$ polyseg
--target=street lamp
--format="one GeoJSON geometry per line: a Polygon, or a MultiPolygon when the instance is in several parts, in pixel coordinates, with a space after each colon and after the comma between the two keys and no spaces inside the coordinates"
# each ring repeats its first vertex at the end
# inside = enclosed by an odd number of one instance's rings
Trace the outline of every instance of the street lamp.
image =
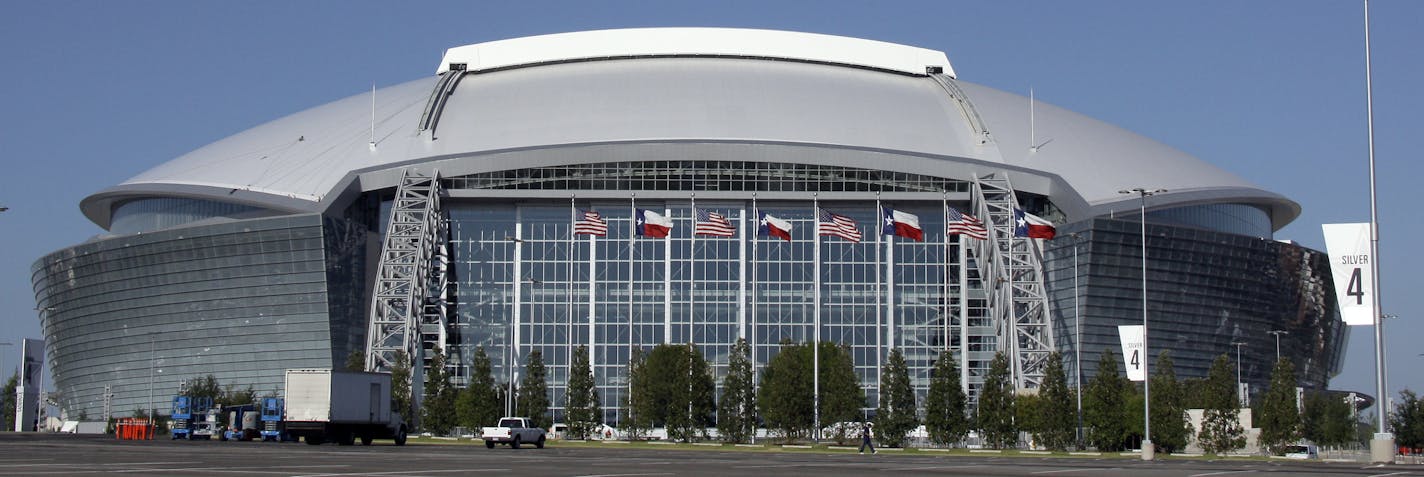
{"type": "Polygon", "coordinates": [[[153,403],[154,369],[155,365],[155,338],[154,334],[150,334],[150,370],[148,382],[148,398],[149,418],[148,423],[150,438],[151,440],[156,429],[155,424],[155,415],[153,403]]]}
{"type": "Polygon", "coordinates": [[[1082,318],[1080,310],[1079,271],[1078,249],[1081,232],[1074,232],[1069,235],[1073,240],[1073,253],[1074,275],[1073,283],[1074,287],[1075,357],[1075,388],[1077,411],[1077,444],[1081,449],[1083,442],[1083,427],[1081,353],[1082,344],[1081,337],[1081,324],[1082,318]]]}
{"type": "Polygon", "coordinates": [[[1141,187],[1131,189],[1119,190],[1120,194],[1135,194],[1140,198],[1141,224],[1142,298],[1143,326],[1142,364],[1144,375],[1144,438],[1142,442],[1142,460],[1153,460],[1155,456],[1155,451],[1150,438],[1150,373],[1148,365],[1149,358],[1148,345],[1148,307],[1147,284],[1147,254],[1146,231],[1146,199],[1150,196],[1166,192],[1166,188],[1149,190],[1141,187]]]}
{"type": "Polygon", "coordinates": [[[1237,341],[1230,344],[1236,347],[1236,353],[1237,357],[1236,361],[1237,369],[1237,375],[1238,403],[1242,408],[1246,407],[1247,399],[1244,393],[1240,392],[1242,388],[1242,374],[1241,347],[1247,344],[1244,342],[1237,341]]]}
{"type": "Polygon", "coordinates": [[[1280,336],[1284,334],[1285,335],[1289,335],[1289,332],[1284,330],[1272,330],[1267,332],[1267,333],[1275,336],[1276,352],[1276,361],[1280,361],[1280,336]]]}

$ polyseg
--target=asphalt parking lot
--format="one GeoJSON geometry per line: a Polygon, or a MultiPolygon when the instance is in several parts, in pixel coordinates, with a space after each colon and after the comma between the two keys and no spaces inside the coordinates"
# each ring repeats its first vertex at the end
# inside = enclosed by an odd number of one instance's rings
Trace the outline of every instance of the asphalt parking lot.
{"type": "Polygon", "coordinates": [[[484,475],[622,477],[647,476],[780,476],[813,475],[819,477],[885,475],[1018,476],[1131,476],[1196,477],[1259,474],[1278,476],[1424,476],[1424,466],[1408,465],[1371,466],[1330,462],[1173,460],[1147,462],[1126,458],[1012,457],[883,453],[865,456],[851,452],[756,452],[711,448],[670,447],[655,449],[619,447],[614,445],[561,447],[554,441],[545,449],[486,448],[472,445],[410,445],[399,448],[381,440],[371,447],[247,442],[121,441],[99,436],[0,433],[0,476],[125,474],[129,475],[198,476],[434,476],[484,475]]]}

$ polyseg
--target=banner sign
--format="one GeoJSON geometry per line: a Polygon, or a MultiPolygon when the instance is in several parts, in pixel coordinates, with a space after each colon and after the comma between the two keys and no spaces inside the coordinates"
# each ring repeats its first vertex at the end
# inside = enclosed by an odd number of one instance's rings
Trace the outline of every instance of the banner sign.
{"type": "Polygon", "coordinates": [[[1143,381],[1145,377],[1144,334],[1142,325],[1118,325],[1127,377],[1132,381],[1143,381]]]}
{"type": "Polygon", "coordinates": [[[1375,290],[1373,279],[1374,258],[1371,254],[1370,243],[1370,223],[1351,223],[1347,224],[1322,224],[1327,250],[1329,255],[1334,286],[1342,319],[1348,325],[1374,325],[1376,314],[1373,297],[1375,290]]]}

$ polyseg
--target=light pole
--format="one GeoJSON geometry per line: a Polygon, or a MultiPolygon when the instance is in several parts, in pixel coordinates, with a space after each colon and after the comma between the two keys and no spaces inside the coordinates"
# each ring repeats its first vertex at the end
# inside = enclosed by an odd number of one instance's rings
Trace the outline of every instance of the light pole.
{"type": "Polygon", "coordinates": [[[155,415],[153,403],[153,395],[155,359],[156,352],[155,339],[154,334],[150,334],[150,370],[148,382],[148,398],[149,418],[148,422],[149,432],[149,437],[151,440],[156,429],[155,424],[155,415]]]}
{"type": "Polygon", "coordinates": [[[1082,318],[1080,309],[1079,274],[1078,248],[1081,232],[1075,232],[1069,235],[1073,240],[1074,287],[1075,357],[1075,388],[1077,411],[1077,431],[1076,435],[1078,448],[1081,448],[1083,443],[1082,380],[1081,351],[1082,346],[1081,335],[1081,324],[1082,318]]]}
{"type": "Polygon", "coordinates": [[[1289,332],[1285,330],[1272,330],[1267,332],[1267,333],[1275,336],[1276,354],[1276,361],[1280,361],[1280,336],[1284,334],[1285,335],[1289,335],[1289,332]]]}
{"type": "Polygon", "coordinates": [[[1149,352],[1147,277],[1146,209],[1146,199],[1150,196],[1166,192],[1166,188],[1149,190],[1141,187],[1131,189],[1119,190],[1119,194],[1136,194],[1140,198],[1141,224],[1141,264],[1143,328],[1142,363],[1144,375],[1144,438],[1142,442],[1142,460],[1153,460],[1155,456],[1155,451],[1150,438],[1150,374],[1148,363],[1149,352]]]}
{"type": "Polygon", "coordinates": [[[1242,371],[1241,348],[1247,343],[1238,341],[1236,342],[1232,342],[1231,345],[1236,347],[1236,353],[1237,357],[1236,361],[1237,369],[1237,376],[1238,404],[1242,407],[1246,407],[1247,398],[1244,394],[1240,392],[1242,388],[1242,371]]]}

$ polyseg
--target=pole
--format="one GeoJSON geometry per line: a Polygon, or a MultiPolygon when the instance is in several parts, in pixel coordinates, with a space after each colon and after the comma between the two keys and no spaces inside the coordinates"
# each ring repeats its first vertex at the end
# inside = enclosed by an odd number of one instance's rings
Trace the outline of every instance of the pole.
{"type": "Polygon", "coordinates": [[[1237,373],[1238,405],[1245,408],[1246,398],[1240,392],[1243,383],[1242,376],[1241,347],[1247,343],[1242,342],[1233,342],[1230,344],[1236,347],[1237,363],[1236,361],[1237,373]]]}
{"type": "Polygon", "coordinates": [[[1142,442],[1142,460],[1151,461],[1155,456],[1155,448],[1152,444],[1150,437],[1150,386],[1148,317],[1147,258],[1146,213],[1146,199],[1150,196],[1165,192],[1165,189],[1149,190],[1140,187],[1128,190],[1119,190],[1121,194],[1137,194],[1140,200],[1141,240],[1141,269],[1143,345],[1142,367],[1144,372],[1144,438],[1142,442]]]}
{"type": "Polygon", "coordinates": [[[148,387],[148,398],[149,418],[148,423],[149,431],[149,439],[153,438],[152,434],[155,429],[155,416],[153,402],[153,396],[155,357],[155,338],[153,334],[150,334],[150,369],[148,387]]]}
{"type": "Polygon", "coordinates": [[[1372,83],[1369,24],[1369,0],[1363,0],[1364,11],[1367,117],[1369,171],[1371,227],[1371,254],[1376,264],[1370,268],[1375,289],[1371,292],[1372,309],[1374,313],[1377,393],[1376,415],[1377,431],[1371,442],[1371,460],[1376,463],[1393,462],[1395,450],[1394,445],[1394,436],[1386,430],[1387,414],[1383,404],[1386,400],[1387,392],[1385,369],[1384,332],[1383,328],[1384,322],[1379,312],[1381,308],[1378,240],[1379,234],[1379,223],[1377,205],[1372,96],[1372,83]]]}
{"type": "Polygon", "coordinates": [[[813,352],[813,429],[812,438],[813,442],[819,440],[821,430],[819,408],[820,401],[819,386],[819,355],[821,300],[821,241],[819,237],[820,218],[820,212],[817,192],[813,194],[813,219],[812,236],[814,241],[813,248],[813,326],[811,339],[813,352]]]}
{"type": "Polygon", "coordinates": [[[1281,359],[1280,352],[1280,336],[1283,334],[1289,334],[1289,332],[1284,330],[1272,330],[1267,333],[1275,336],[1275,341],[1276,361],[1279,361],[1281,359]]]}
{"type": "Polygon", "coordinates": [[[1082,346],[1081,335],[1081,325],[1082,317],[1080,311],[1079,270],[1078,249],[1081,232],[1071,234],[1073,240],[1074,280],[1075,363],[1075,389],[1077,409],[1077,444],[1081,449],[1083,441],[1082,376],[1081,350],[1082,346]]]}

